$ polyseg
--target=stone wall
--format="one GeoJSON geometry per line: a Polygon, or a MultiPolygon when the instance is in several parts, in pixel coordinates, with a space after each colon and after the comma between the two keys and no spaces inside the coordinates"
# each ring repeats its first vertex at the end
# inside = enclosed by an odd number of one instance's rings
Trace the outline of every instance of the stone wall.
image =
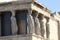
{"type": "Polygon", "coordinates": [[[50,30],[50,35],[49,36],[50,40],[58,40],[58,25],[56,19],[55,21],[53,17],[53,19],[51,18],[49,23],[50,25],[49,24],[50,30]]]}

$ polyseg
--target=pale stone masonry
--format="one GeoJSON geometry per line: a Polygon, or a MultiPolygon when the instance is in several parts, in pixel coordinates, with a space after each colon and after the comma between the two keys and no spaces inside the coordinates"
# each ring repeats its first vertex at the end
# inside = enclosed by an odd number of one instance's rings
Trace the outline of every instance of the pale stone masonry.
{"type": "Polygon", "coordinates": [[[0,40],[60,40],[60,31],[59,33],[60,29],[60,16],[58,16],[59,14],[59,12],[57,12],[53,14],[51,14],[51,10],[50,10],[46,7],[43,5],[39,3],[35,0],[12,0],[8,1],[4,0],[4,1],[0,3],[0,40]]]}

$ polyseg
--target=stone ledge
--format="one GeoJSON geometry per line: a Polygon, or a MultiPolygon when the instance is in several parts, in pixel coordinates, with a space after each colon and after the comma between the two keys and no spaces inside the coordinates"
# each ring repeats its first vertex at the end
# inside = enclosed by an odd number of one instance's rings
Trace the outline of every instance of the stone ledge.
{"type": "Polygon", "coordinates": [[[36,39],[41,40],[45,40],[45,38],[44,38],[39,35],[32,34],[29,34],[25,35],[16,35],[8,36],[4,36],[0,37],[0,40],[36,40],[34,39],[38,40],[36,39]]]}

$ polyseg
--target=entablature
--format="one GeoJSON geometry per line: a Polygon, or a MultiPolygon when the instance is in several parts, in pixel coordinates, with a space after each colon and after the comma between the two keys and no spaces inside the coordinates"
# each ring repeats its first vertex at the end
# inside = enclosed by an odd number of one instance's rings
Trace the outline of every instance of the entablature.
{"type": "Polygon", "coordinates": [[[6,3],[0,4],[0,11],[6,11],[17,10],[29,9],[31,9],[31,3],[29,2],[25,3],[15,2],[8,2],[10,3],[6,3]]]}
{"type": "Polygon", "coordinates": [[[44,6],[34,1],[28,1],[30,2],[24,1],[26,2],[20,1],[11,1],[13,2],[1,3],[0,6],[0,11],[8,11],[15,10],[19,10],[28,9],[26,10],[30,9],[35,10],[40,13],[44,15],[45,16],[50,17],[50,13],[51,11],[44,6]],[[45,10],[45,8],[46,8],[46,9],[45,10]]]}
{"type": "Polygon", "coordinates": [[[49,13],[45,11],[33,4],[32,3],[32,8],[31,6],[32,10],[35,10],[40,13],[44,15],[45,16],[50,17],[50,13],[49,13]]]}

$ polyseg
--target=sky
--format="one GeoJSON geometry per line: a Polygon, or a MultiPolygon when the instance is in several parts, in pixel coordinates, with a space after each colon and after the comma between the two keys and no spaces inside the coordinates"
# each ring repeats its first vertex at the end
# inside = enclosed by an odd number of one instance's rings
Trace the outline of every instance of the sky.
{"type": "Polygon", "coordinates": [[[60,0],[37,0],[38,2],[44,5],[49,9],[53,11],[51,12],[59,12],[60,10],[60,0]]]}

